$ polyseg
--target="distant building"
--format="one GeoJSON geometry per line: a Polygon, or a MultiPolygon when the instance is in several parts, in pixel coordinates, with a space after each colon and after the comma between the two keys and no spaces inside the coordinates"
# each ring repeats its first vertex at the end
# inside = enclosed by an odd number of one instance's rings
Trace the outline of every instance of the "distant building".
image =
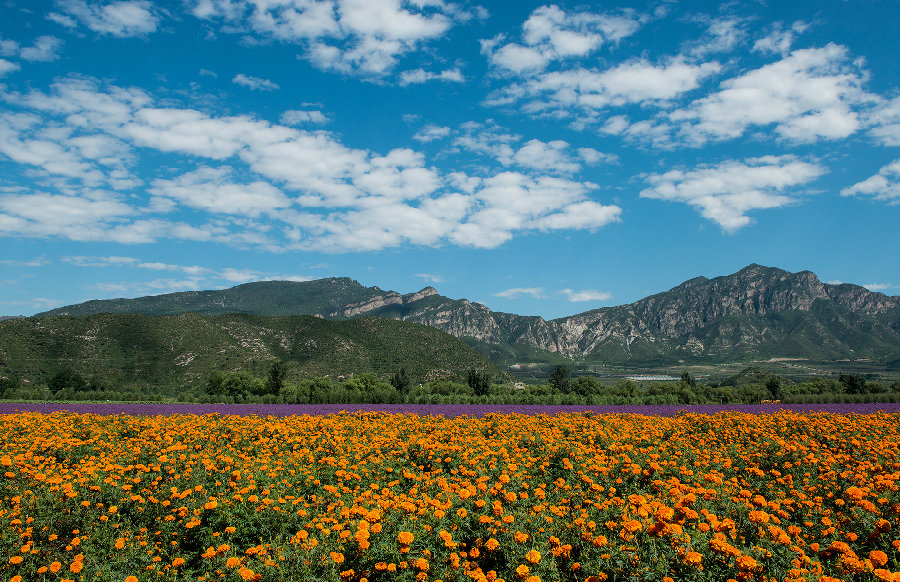
{"type": "Polygon", "coordinates": [[[639,382],[642,381],[675,381],[679,380],[679,378],[667,375],[633,375],[624,377],[628,380],[639,382]]]}

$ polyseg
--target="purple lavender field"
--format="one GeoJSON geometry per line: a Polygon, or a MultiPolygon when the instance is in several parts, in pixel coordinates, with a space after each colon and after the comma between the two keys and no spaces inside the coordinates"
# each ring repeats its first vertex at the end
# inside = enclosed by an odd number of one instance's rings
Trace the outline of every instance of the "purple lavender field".
{"type": "Polygon", "coordinates": [[[875,414],[879,412],[900,413],[900,403],[820,404],[703,405],[618,406],[508,405],[418,405],[396,404],[320,404],[314,405],[296,404],[142,404],[120,403],[60,403],[0,403],[0,414],[23,412],[51,413],[61,411],[83,414],[148,416],[182,414],[204,415],[212,414],[248,416],[263,416],[324,415],[361,412],[380,412],[390,414],[408,414],[453,417],[463,416],[480,417],[490,414],[554,415],[587,412],[598,414],[629,414],[669,416],[685,413],[714,414],[726,411],[733,411],[751,414],[769,414],[781,411],[804,413],[823,412],[837,414],[875,414]]]}

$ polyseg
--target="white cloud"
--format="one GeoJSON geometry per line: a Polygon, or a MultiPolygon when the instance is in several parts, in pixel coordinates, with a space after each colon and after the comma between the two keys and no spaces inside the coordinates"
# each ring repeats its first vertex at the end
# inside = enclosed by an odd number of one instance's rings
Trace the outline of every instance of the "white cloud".
{"type": "Polygon", "coordinates": [[[405,71],[400,74],[399,83],[402,86],[413,84],[419,84],[434,80],[452,82],[463,82],[466,80],[458,68],[445,70],[438,73],[427,71],[420,69],[405,71]]]}
{"type": "Polygon", "coordinates": [[[446,279],[443,276],[434,274],[426,273],[419,273],[414,276],[422,279],[431,284],[439,284],[445,282],[446,279]]]}
{"type": "Polygon", "coordinates": [[[569,155],[569,144],[562,140],[555,140],[548,142],[532,139],[524,144],[513,156],[512,161],[517,165],[521,167],[561,174],[571,174],[577,172],[581,168],[580,164],[569,155]]]}
{"type": "Polygon", "coordinates": [[[486,103],[490,105],[503,105],[523,100],[523,110],[528,113],[561,116],[575,115],[593,117],[601,110],[610,107],[619,107],[632,104],[662,104],[698,87],[702,80],[720,71],[721,66],[715,62],[692,64],[681,58],[676,58],[655,66],[644,59],[632,60],[602,71],[583,68],[544,73],[533,78],[507,87],[489,96],[486,103]]]}
{"type": "MultiPolygon", "coordinates": [[[[61,10],[95,32],[116,37],[126,37],[145,36],[156,31],[159,23],[159,18],[154,7],[148,0],[124,0],[109,2],[89,2],[85,0],[58,0],[57,4],[61,10]]],[[[53,18],[60,24],[75,23],[71,19],[57,18],[53,18]]]]}
{"type": "Polygon", "coordinates": [[[515,152],[511,144],[521,140],[520,136],[509,133],[488,119],[485,123],[475,122],[464,123],[460,128],[462,133],[453,139],[453,145],[468,151],[492,157],[507,166],[511,162],[515,152]]]}
{"type": "Polygon", "coordinates": [[[0,58],[0,77],[4,76],[9,73],[20,69],[20,66],[16,63],[11,62],[4,59],[0,58]]]}
{"type": "Polygon", "coordinates": [[[257,181],[246,183],[237,183],[232,180],[231,168],[223,167],[216,168],[202,167],[171,180],[156,179],[150,191],[153,195],[169,198],[189,207],[205,210],[214,213],[233,214],[251,217],[289,207],[292,203],[282,192],[267,182],[257,181]]]}
{"type": "Polygon", "coordinates": [[[531,287],[529,288],[512,288],[495,293],[494,296],[511,299],[524,296],[533,298],[534,299],[545,299],[547,296],[543,287],[531,287]]]}
{"type": "Polygon", "coordinates": [[[875,200],[884,201],[891,205],[900,204],[900,158],[882,167],[878,173],[860,182],[841,191],[841,196],[868,196],[875,200]]]}
{"type": "Polygon", "coordinates": [[[0,148],[18,164],[30,164],[68,179],[64,195],[13,193],[3,199],[0,232],[27,232],[27,236],[62,236],[77,240],[111,240],[133,244],[165,238],[224,242],[235,246],[329,251],[374,250],[401,245],[457,245],[492,248],[522,233],[560,229],[595,229],[618,219],[621,209],[591,200],[596,185],[547,175],[577,169],[580,159],[597,158],[593,150],[573,154],[565,142],[531,142],[513,148],[520,139],[491,124],[466,124],[454,144],[498,158],[501,163],[528,167],[530,175],[509,171],[483,177],[457,172],[445,175],[427,164],[423,154],[402,147],[383,154],[347,147],[327,131],[305,131],[244,116],[214,116],[191,108],[159,107],[145,92],[104,85],[87,78],[59,80],[49,93],[6,94],[9,104],[24,111],[0,116],[0,148]],[[190,168],[177,177],[159,177],[144,191],[150,198],[141,206],[133,198],[100,192],[95,185],[107,183],[137,161],[145,149],[175,153],[190,168]],[[207,214],[208,223],[193,225],[158,218],[177,209],[207,214]],[[43,214],[33,209],[45,206],[52,210],[43,214]]]}
{"type": "Polygon", "coordinates": [[[246,87],[252,90],[263,91],[271,91],[280,89],[279,85],[267,79],[260,78],[243,74],[238,74],[232,79],[232,83],[246,87]]]}
{"type": "Polygon", "coordinates": [[[725,232],[732,233],[751,223],[748,212],[761,209],[777,208],[796,203],[798,199],[786,193],[791,189],[809,182],[824,174],[825,169],[819,165],[802,161],[793,156],[767,156],[743,161],[727,161],[714,166],[702,166],[691,171],[675,170],[646,177],[650,187],[640,192],[640,197],[681,202],[698,209],[704,217],[717,223],[725,232]]]}
{"type": "Polygon", "coordinates": [[[223,32],[253,33],[259,39],[301,44],[306,50],[306,57],[315,65],[323,69],[381,77],[394,68],[400,57],[417,50],[424,42],[442,37],[454,24],[468,21],[475,15],[450,2],[402,2],[398,0],[294,0],[274,2],[267,0],[192,0],[192,13],[198,18],[225,22],[223,32]]]}
{"type": "Polygon", "coordinates": [[[870,291],[875,292],[880,292],[894,288],[894,285],[890,283],[870,283],[861,285],[870,291]]]}
{"type": "Polygon", "coordinates": [[[790,141],[806,142],[847,137],[859,129],[860,121],[852,107],[872,99],[860,89],[866,77],[858,62],[850,63],[846,49],[833,43],[822,48],[797,50],[780,60],[723,82],[719,92],[694,102],[686,108],[672,113],[669,120],[681,125],[681,134],[691,143],[699,145],[707,141],[736,138],[754,126],[773,126],[777,134],[790,141]]]}
{"type": "Polygon", "coordinates": [[[36,39],[33,46],[29,47],[22,47],[19,52],[20,56],[23,60],[30,61],[49,62],[58,59],[58,53],[63,43],[60,39],[50,36],[41,36],[36,39]]]}
{"type": "Polygon", "coordinates": [[[866,121],[870,128],[870,134],[877,139],[878,142],[886,146],[900,146],[900,96],[893,99],[882,103],[872,111],[866,121]]]}
{"type": "Polygon", "coordinates": [[[128,218],[135,214],[135,210],[112,195],[102,192],[89,192],[82,196],[72,196],[44,193],[38,193],[0,196],[0,234],[9,235],[39,237],[52,237],[59,236],[78,241],[108,240],[103,231],[96,228],[100,226],[107,228],[124,223],[128,218]]]}
{"type": "Polygon", "coordinates": [[[742,42],[746,35],[746,23],[743,19],[731,17],[706,19],[707,28],[706,35],[689,50],[690,54],[695,57],[701,58],[713,53],[729,52],[742,42]]]}
{"type": "Polygon", "coordinates": [[[570,289],[564,289],[559,292],[566,297],[569,302],[597,302],[610,300],[612,296],[611,293],[594,290],[585,290],[577,291],[570,289]]]}
{"type": "Polygon", "coordinates": [[[482,42],[482,51],[494,67],[517,74],[522,74],[543,70],[551,61],[585,56],[601,47],[604,42],[615,43],[637,31],[641,24],[641,18],[628,10],[619,14],[604,14],[589,12],[567,12],[554,5],[539,7],[533,11],[522,27],[521,44],[513,42],[503,44],[506,38],[502,36],[482,42]]]}
{"type": "MultiPolygon", "coordinates": [[[[25,61],[48,62],[56,60],[63,41],[55,37],[46,35],[36,38],[32,46],[28,47],[21,46],[18,42],[11,40],[7,40],[0,38],[0,56],[7,57],[18,57],[25,61]]],[[[8,72],[20,68],[17,64],[0,59],[0,76],[8,72]]]]}
{"type": "Polygon", "coordinates": [[[601,227],[618,219],[621,209],[615,206],[605,206],[587,199],[586,195],[593,186],[565,179],[545,176],[535,178],[516,172],[505,172],[481,181],[480,188],[474,191],[473,197],[477,202],[475,209],[450,235],[451,242],[465,246],[492,248],[512,238],[515,232],[534,230],[550,230],[560,228],[592,229],[601,227]]]}
{"type": "Polygon", "coordinates": [[[285,125],[296,126],[306,124],[325,124],[332,121],[327,115],[317,110],[287,110],[280,116],[280,122],[285,125]]]}
{"type": "Polygon", "coordinates": [[[448,137],[451,132],[450,128],[445,126],[440,126],[433,124],[428,124],[420,129],[413,137],[413,139],[423,143],[427,143],[433,141],[442,139],[448,137]]]}
{"type": "Polygon", "coordinates": [[[809,26],[802,21],[795,21],[790,29],[784,30],[782,23],[776,23],[771,31],[766,36],[755,41],[753,48],[757,51],[766,54],[778,54],[785,56],[789,53],[797,34],[802,34],[809,26]]]}

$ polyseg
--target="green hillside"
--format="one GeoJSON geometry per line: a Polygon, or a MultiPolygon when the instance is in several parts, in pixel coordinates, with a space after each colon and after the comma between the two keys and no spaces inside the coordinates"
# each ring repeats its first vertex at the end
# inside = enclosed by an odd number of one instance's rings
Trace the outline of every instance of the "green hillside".
{"type": "Polygon", "coordinates": [[[142,297],[101,300],[93,300],[36,314],[40,316],[91,315],[102,313],[127,313],[153,315],[174,315],[184,313],[196,313],[204,315],[215,315],[233,313],[248,313],[273,316],[298,315],[302,314],[327,316],[349,304],[364,301],[384,292],[376,287],[365,287],[350,278],[329,278],[303,282],[287,281],[266,281],[249,283],[222,290],[189,291],[142,297]]]}
{"type": "Polygon", "coordinates": [[[330,321],[312,316],[260,316],[244,314],[205,316],[194,314],[155,316],[129,314],[103,314],[80,317],[74,316],[13,319],[0,322],[0,377],[13,374],[26,384],[39,385],[64,369],[71,369],[86,379],[95,377],[112,386],[200,386],[216,371],[247,370],[262,377],[274,361],[286,361],[289,379],[330,375],[335,377],[374,371],[385,380],[402,366],[414,382],[445,377],[463,380],[470,369],[483,369],[500,376],[500,369],[461,341],[438,330],[421,325],[382,318],[360,318],[343,321],[330,321]]]}

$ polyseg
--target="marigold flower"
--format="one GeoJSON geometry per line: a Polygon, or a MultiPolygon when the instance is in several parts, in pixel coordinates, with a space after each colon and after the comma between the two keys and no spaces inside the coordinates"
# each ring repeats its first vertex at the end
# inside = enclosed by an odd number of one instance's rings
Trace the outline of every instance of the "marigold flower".
{"type": "Polygon", "coordinates": [[[489,538],[485,543],[484,547],[489,551],[493,551],[500,547],[500,543],[494,538],[489,538]]]}
{"type": "Polygon", "coordinates": [[[9,559],[9,563],[15,565],[21,564],[23,561],[23,557],[19,555],[15,555],[17,556],[14,556],[9,559]]]}
{"type": "Polygon", "coordinates": [[[401,544],[405,545],[409,545],[413,541],[414,537],[411,532],[402,531],[398,533],[398,540],[401,544]]]}
{"type": "Polygon", "coordinates": [[[226,567],[230,568],[234,568],[240,565],[242,561],[238,558],[233,556],[227,559],[226,563],[226,567]]]}
{"type": "Polygon", "coordinates": [[[702,556],[700,553],[693,551],[688,551],[683,560],[685,564],[693,566],[698,566],[702,564],[702,556]]]}
{"type": "Polygon", "coordinates": [[[887,554],[878,550],[874,550],[869,553],[869,559],[875,566],[880,567],[887,565],[888,558],[887,554]]]}

